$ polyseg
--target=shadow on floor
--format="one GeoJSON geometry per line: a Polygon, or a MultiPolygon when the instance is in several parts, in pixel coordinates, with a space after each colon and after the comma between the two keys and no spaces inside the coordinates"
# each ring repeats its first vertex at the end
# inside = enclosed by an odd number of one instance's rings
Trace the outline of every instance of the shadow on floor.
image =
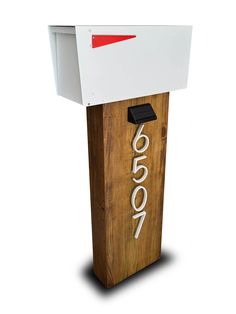
{"type": "Polygon", "coordinates": [[[135,274],[129,277],[125,280],[117,285],[109,289],[105,288],[97,278],[93,272],[93,268],[92,261],[88,263],[82,271],[82,275],[85,279],[87,281],[94,287],[97,292],[104,296],[110,295],[115,293],[122,289],[131,285],[152,274],[160,271],[166,266],[172,263],[175,258],[173,255],[168,252],[164,250],[163,251],[160,258],[157,262],[156,262],[145,268],[141,270],[135,274]]]}

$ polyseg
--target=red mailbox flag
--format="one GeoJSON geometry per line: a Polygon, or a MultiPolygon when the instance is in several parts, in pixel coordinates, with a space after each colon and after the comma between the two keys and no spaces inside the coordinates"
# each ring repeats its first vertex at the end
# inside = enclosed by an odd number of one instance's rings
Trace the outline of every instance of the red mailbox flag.
{"type": "Polygon", "coordinates": [[[137,37],[135,36],[137,35],[92,35],[92,48],[95,48],[114,43],[121,41],[122,41],[137,37]]]}

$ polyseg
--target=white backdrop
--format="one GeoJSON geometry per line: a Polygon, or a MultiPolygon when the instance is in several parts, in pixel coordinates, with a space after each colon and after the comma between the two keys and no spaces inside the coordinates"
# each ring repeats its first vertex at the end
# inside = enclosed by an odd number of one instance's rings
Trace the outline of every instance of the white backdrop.
{"type": "Polygon", "coordinates": [[[143,313],[150,311],[160,313],[235,313],[236,254],[235,250],[236,230],[235,226],[236,214],[235,182],[236,172],[235,159],[236,112],[235,77],[236,66],[235,17],[234,1],[182,1],[105,1],[31,1],[2,1],[0,9],[1,38],[0,61],[0,279],[0,313],[48,314],[55,313],[120,313],[125,310],[129,313],[143,313]],[[47,28],[49,24],[193,24],[193,31],[189,81],[188,89],[171,93],[170,102],[163,236],[163,256],[161,262],[107,292],[98,285],[91,275],[91,264],[92,252],[85,108],[55,95],[52,67],[47,28]]]}

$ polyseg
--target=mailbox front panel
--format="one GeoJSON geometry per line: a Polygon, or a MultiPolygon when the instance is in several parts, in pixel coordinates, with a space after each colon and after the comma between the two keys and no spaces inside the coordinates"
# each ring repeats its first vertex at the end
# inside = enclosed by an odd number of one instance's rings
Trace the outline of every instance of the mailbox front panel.
{"type": "Polygon", "coordinates": [[[82,94],[83,105],[94,105],[160,93],[178,89],[185,88],[187,84],[189,58],[192,27],[188,26],[76,26],[75,30],[77,43],[82,94]]]}

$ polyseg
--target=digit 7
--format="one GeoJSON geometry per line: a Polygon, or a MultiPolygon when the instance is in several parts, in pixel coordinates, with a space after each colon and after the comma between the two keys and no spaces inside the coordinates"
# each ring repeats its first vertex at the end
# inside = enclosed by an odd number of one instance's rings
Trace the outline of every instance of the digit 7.
{"type": "Polygon", "coordinates": [[[138,239],[142,226],[146,216],[146,211],[143,211],[138,213],[134,215],[133,214],[133,219],[141,218],[140,219],[138,223],[137,228],[135,232],[135,236],[134,234],[135,239],[138,239]]]}

